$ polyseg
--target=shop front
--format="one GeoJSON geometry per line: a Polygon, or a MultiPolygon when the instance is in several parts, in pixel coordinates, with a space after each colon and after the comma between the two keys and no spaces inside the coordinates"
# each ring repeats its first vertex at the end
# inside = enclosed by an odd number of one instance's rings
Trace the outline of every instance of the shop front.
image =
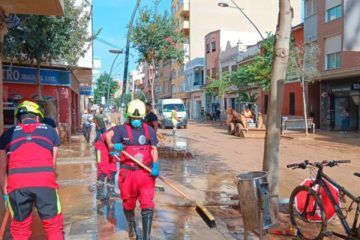
{"type": "Polygon", "coordinates": [[[341,130],[344,109],[347,113],[348,111],[350,121],[349,126],[349,130],[359,130],[360,125],[359,121],[360,117],[360,79],[354,79],[353,80],[333,81],[327,81],[321,83],[321,128],[329,129],[334,130],[341,130]]]}
{"type": "Polygon", "coordinates": [[[36,69],[31,67],[3,65],[3,80],[4,124],[6,129],[16,124],[15,115],[15,110],[17,106],[21,101],[26,100],[38,101],[43,98],[44,102],[45,114],[53,119],[58,125],[61,139],[66,142],[70,140],[71,133],[74,133],[79,125],[79,84],[70,71],[58,69],[42,68],[41,73],[42,96],[40,99],[37,93],[36,76],[36,69]]]}
{"type": "Polygon", "coordinates": [[[191,92],[190,95],[190,104],[189,111],[191,120],[192,119],[201,119],[202,116],[202,112],[204,112],[205,103],[205,99],[204,92],[202,91],[197,91],[195,92],[191,92]]]}

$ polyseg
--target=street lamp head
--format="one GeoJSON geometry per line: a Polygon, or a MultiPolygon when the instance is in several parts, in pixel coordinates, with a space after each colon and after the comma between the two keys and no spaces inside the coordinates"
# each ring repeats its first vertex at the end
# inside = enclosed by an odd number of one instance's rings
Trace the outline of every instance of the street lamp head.
{"type": "Polygon", "coordinates": [[[110,53],[115,54],[121,54],[124,52],[122,50],[116,49],[113,49],[109,50],[110,53]]]}
{"type": "Polygon", "coordinates": [[[222,2],[221,2],[217,4],[219,5],[217,6],[222,7],[229,7],[229,4],[222,2]]]}

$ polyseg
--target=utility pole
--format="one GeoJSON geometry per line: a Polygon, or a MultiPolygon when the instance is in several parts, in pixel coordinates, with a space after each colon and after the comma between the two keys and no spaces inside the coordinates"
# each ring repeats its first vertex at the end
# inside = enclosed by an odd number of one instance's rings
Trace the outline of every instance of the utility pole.
{"type": "Polygon", "coordinates": [[[127,39],[125,53],[124,71],[123,78],[122,98],[121,105],[121,109],[123,114],[125,111],[125,104],[126,96],[125,98],[126,92],[127,81],[128,75],[129,55],[130,51],[130,37],[132,32],[132,28],[133,22],[135,18],[137,10],[139,7],[141,0],[137,0],[135,7],[133,10],[131,18],[129,24],[127,35],[127,39]]]}

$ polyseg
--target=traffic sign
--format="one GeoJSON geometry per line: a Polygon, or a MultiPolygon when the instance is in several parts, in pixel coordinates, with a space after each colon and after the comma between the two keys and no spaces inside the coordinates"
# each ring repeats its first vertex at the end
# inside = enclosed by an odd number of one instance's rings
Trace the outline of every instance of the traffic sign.
{"type": "MultiPolygon", "coordinates": [[[[325,212],[326,216],[326,220],[330,220],[336,213],[335,209],[330,199],[326,193],[324,188],[322,186],[319,191],[319,185],[316,185],[311,188],[317,193],[318,193],[324,207],[325,212]]],[[[295,200],[296,209],[300,213],[304,212],[307,196],[307,192],[301,191],[296,195],[295,200]]],[[[334,186],[330,183],[324,180],[331,193],[334,197],[336,203],[340,206],[339,190],[334,186]]],[[[311,214],[307,215],[307,219],[312,222],[321,222],[321,215],[319,206],[316,206],[316,210],[314,215],[311,214]]],[[[315,203],[315,197],[310,197],[306,212],[313,212],[315,203]]],[[[309,179],[305,179],[301,185],[310,186],[315,180],[309,179]]]]}

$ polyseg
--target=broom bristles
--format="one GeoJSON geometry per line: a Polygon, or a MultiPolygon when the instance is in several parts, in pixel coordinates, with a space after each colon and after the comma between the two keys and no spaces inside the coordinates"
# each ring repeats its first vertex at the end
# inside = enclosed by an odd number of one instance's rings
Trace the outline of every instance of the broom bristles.
{"type": "Polygon", "coordinates": [[[208,226],[210,228],[216,228],[216,224],[215,219],[211,213],[204,207],[202,206],[196,205],[196,211],[199,215],[204,221],[208,226]]]}

